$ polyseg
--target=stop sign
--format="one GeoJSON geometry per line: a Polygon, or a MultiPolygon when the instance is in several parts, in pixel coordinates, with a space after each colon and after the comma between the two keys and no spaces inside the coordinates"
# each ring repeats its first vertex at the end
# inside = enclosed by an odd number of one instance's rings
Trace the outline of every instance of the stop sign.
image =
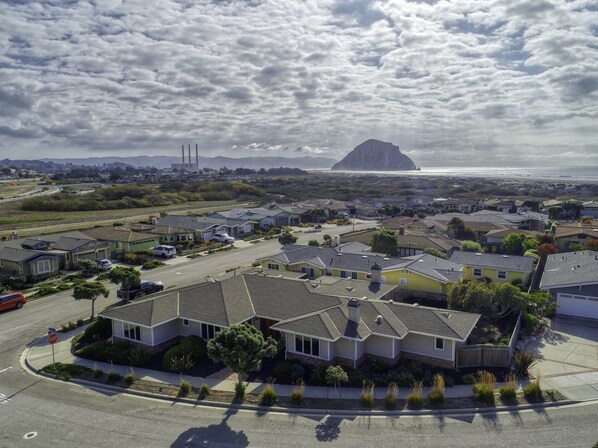
{"type": "Polygon", "coordinates": [[[48,343],[50,344],[54,344],[57,342],[58,338],[58,337],[57,333],[50,333],[48,336],[48,343]]]}

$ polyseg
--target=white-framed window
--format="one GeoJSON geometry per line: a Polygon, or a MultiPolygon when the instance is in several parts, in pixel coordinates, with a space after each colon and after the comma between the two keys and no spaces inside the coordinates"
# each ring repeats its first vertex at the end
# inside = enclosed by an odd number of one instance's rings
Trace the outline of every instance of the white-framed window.
{"type": "Polygon", "coordinates": [[[407,286],[407,278],[402,278],[402,276],[399,280],[399,285],[402,286],[407,286]]]}
{"type": "Polygon", "coordinates": [[[189,320],[187,319],[183,319],[183,326],[189,326],[189,320]]]}
{"type": "Polygon", "coordinates": [[[358,273],[356,272],[351,272],[351,278],[354,279],[358,279],[358,273]]]}
{"type": "Polygon", "coordinates": [[[502,280],[506,280],[507,278],[507,273],[506,271],[502,271],[498,270],[497,273],[497,279],[502,280]]]}
{"type": "Polygon", "coordinates": [[[280,270],[280,265],[278,264],[272,263],[268,263],[267,266],[268,269],[275,270],[280,270]]]}
{"type": "Polygon", "coordinates": [[[438,350],[444,350],[444,339],[442,338],[435,338],[435,349],[438,350]]]}
{"type": "Polygon", "coordinates": [[[316,357],[320,357],[320,343],[319,339],[296,335],[295,338],[295,351],[299,353],[316,357]]]}
{"type": "Polygon", "coordinates": [[[52,265],[51,260],[47,259],[36,262],[36,270],[38,274],[46,273],[51,272],[52,268],[52,265]]]}
{"type": "Polygon", "coordinates": [[[347,278],[348,276],[346,271],[342,270],[340,272],[340,277],[343,278],[347,278]]]}
{"type": "Polygon", "coordinates": [[[140,336],[140,327],[132,324],[127,323],[123,323],[124,334],[124,338],[140,341],[141,337],[140,336]]]}
{"type": "Polygon", "coordinates": [[[481,277],[482,275],[482,269],[480,268],[474,268],[473,271],[473,276],[476,277],[481,277]]]}

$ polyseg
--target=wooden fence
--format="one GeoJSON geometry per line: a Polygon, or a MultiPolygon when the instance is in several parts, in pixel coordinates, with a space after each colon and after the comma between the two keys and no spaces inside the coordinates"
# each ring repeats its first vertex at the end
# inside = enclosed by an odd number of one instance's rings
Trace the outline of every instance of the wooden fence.
{"type": "Polygon", "coordinates": [[[512,357],[519,335],[521,327],[521,321],[522,317],[520,312],[508,345],[504,346],[490,345],[483,344],[464,346],[457,349],[457,368],[476,367],[509,367],[511,362],[512,357]]]}

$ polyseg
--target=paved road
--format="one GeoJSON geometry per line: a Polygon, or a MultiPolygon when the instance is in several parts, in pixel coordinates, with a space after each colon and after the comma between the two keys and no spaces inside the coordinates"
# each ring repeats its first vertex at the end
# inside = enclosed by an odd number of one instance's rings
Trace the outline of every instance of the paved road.
{"type": "MultiPolygon", "coordinates": [[[[134,447],[224,447],[231,446],[306,447],[318,445],[346,447],[361,446],[480,447],[542,446],[561,447],[590,447],[598,440],[598,405],[593,404],[572,408],[499,414],[426,417],[375,418],[344,418],[328,416],[301,417],[241,411],[237,413],[223,410],[179,405],[89,390],[72,384],[59,383],[30,376],[19,369],[19,356],[25,345],[44,333],[48,327],[89,315],[89,303],[76,302],[66,293],[28,303],[23,310],[0,313],[0,447],[134,447]],[[30,433],[31,439],[22,438],[30,433]]],[[[277,241],[267,241],[259,244],[169,266],[143,275],[147,279],[164,281],[166,285],[185,286],[236,265],[248,264],[257,257],[268,255],[278,249],[277,241]]],[[[113,303],[114,299],[99,299],[97,310],[113,303]]],[[[301,235],[301,243],[313,238],[312,234],[301,235]]],[[[325,232],[333,234],[341,230],[336,228],[325,232]]]]}

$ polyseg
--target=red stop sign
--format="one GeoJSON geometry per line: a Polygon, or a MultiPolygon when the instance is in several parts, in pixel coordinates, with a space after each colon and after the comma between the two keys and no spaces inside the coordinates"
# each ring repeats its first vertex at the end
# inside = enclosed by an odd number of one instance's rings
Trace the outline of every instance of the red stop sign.
{"type": "Polygon", "coordinates": [[[57,342],[58,338],[58,337],[57,333],[50,333],[48,336],[48,343],[50,344],[54,344],[57,342]]]}

